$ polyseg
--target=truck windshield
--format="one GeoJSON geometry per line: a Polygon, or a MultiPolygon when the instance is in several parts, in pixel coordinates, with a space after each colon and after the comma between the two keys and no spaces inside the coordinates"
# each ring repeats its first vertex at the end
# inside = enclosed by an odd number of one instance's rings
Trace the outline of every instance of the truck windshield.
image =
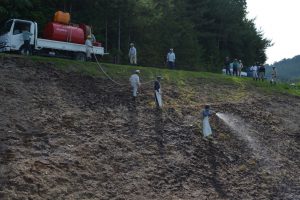
{"type": "Polygon", "coordinates": [[[10,20],[8,21],[1,27],[0,32],[1,35],[6,33],[10,31],[13,21],[14,20],[10,20]]]}

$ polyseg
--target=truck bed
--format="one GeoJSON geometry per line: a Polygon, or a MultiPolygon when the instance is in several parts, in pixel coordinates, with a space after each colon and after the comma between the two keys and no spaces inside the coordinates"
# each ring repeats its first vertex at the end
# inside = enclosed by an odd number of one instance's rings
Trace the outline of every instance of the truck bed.
{"type": "MultiPolygon", "coordinates": [[[[86,51],[86,46],[82,44],[78,44],[65,42],[50,40],[39,38],[37,38],[37,42],[36,49],[40,50],[43,49],[53,49],[67,51],[77,52],[81,52],[85,53],[86,51]]],[[[102,47],[98,47],[94,46],[93,49],[94,53],[97,55],[104,55],[104,48],[102,47]]]]}

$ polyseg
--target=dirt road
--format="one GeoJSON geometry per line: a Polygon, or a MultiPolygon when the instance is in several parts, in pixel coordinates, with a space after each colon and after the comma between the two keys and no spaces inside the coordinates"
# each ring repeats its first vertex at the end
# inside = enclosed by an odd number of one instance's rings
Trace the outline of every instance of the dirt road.
{"type": "Polygon", "coordinates": [[[28,200],[49,199],[135,199],[139,200],[146,199],[231,199],[266,199],[291,200],[300,199],[300,122],[300,98],[291,96],[266,95],[253,90],[251,94],[237,102],[215,100],[208,92],[205,98],[198,96],[204,86],[208,91],[214,89],[227,94],[230,86],[222,86],[210,85],[199,80],[194,97],[199,100],[199,104],[204,104],[209,100],[214,109],[228,116],[228,124],[215,116],[211,120],[215,137],[212,141],[202,140],[198,117],[200,110],[188,105],[181,106],[179,99],[176,109],[167,103],[184,95],[169,85],[164,85],[164,96],[166,100],[166,107],[161,113],[154,108],[151,86],[145,88],[136,103],[132,102],[129,95],[130,89],[126,87],[115,87],[108,80],[86,76],[71,72],[63,72],[55,69],[51,63],[39,63],[20,58],[7,57],[0,61],[0,154],[0,199],[24,199],[28,200]]]}

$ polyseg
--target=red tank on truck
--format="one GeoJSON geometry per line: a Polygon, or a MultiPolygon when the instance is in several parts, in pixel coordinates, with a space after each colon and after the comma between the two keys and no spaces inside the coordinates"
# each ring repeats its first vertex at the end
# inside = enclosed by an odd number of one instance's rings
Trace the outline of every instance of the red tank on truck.
{"type": "MultiPolygon", "coordinates": [[[[10,19],[1,27],[0,38],[0,52],[11,52],[24,53],[24,43],[22,31],[29,30],[32,35],[31,37],[30,44],[32,54],[37,55],[43,55],[57,57],[65,57],[72,58],[77,60],[86,61],[86,47],[84,43],[88,36],[93,36],[90,28],[88,25],[81,24],[79,25],[73,24],[75,25],[62,24],[54,22],[51,22],[46,25],[43,32],[43,37],[41,38],[38,37],[38,24],[32,21],[17,19],[10,19]]],[[[92,37],[93,48],[93,52],[97,57],[101,57],[106,54],[103,47],[102,48],[101,43],[97,42],[94,37],[92,37]]]]}

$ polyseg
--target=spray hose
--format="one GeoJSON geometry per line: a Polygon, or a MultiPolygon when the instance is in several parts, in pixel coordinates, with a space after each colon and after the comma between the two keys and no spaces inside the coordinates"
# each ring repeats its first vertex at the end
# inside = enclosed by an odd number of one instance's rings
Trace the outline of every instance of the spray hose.
{"type": "MultiPolygon", "coordinates": [[[[93,46],[92,49],[92,53],[98,66],[105,76],[110,80],[117,85],[122,86],[126,86],[129,84],[123,84],[116,81],[107,74],[100,63],[93,49],[93,46]]],[[[172,117],[166,112],[164,112],[166,117],[167,118],[174,124],[180,127],[185,128],[189,128],[193,126],[191,125],[197,122],[197,120],[196,120],[190,125],[184,125],[180,124],[172,119],[172,117]]],[[[154,80],[152,80],[142,83],[142,85],[149,84],[154,82],[154,80]]]]}
{"type": "MultiPolygon", "coordinates": [[[[114,83],[120,86],[124,86],[129,84],[123,84],[116,81],[109,76],[105,71],[101,65],[93,49],[93,46],[92,48],[92,52],[96,62],[99,67],[106,77],[112,81],[114,83]]],[[[148,81],[141,84],[144,85],[149,84],[154,82],[154,80],[152,80],[148,81]]]]}

